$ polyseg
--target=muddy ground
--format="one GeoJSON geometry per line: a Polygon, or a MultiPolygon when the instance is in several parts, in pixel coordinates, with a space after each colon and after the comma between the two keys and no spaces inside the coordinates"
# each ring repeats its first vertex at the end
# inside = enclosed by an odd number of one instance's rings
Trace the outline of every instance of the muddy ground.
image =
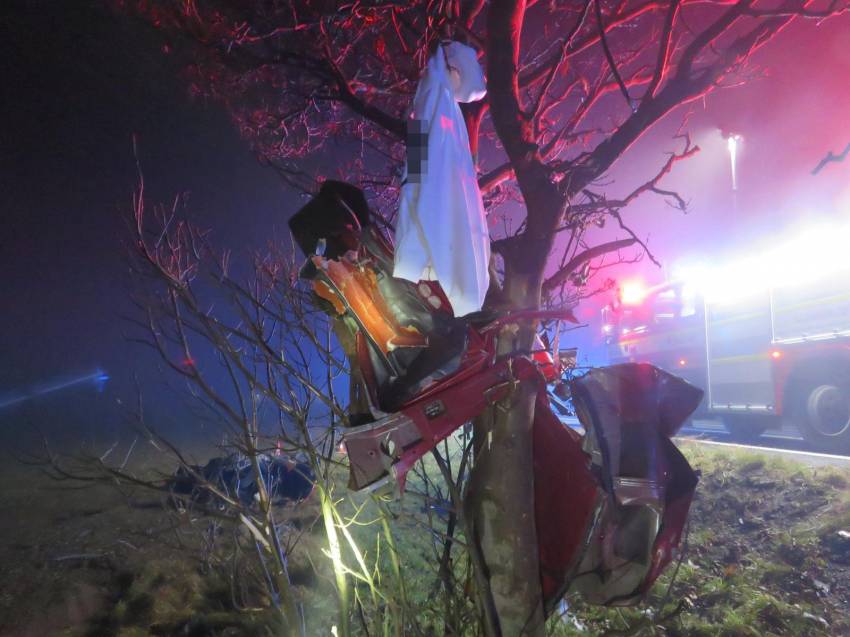
{"type": "MultiPolygon", "coordinates": [[[[80,488],[52,481],[35,469],[6,461],[0,471],[0,637],[210,636],[272,635],[263,597],[249,591],[237,600],[227,574],[210,566],[196,516],[175,514],[158,496],[101,486],[80,488]]],[[[601,610],[586,608],[576,599],[562,619],[550,622],[552,634],[742,635],[850,635],[850,474],[846,471],[812,468],[750,455],[690,447],[685,450],[702,476],[693,511],[687,551],[668,595],[669,572],[655,588],[648,604],[640,609],[601,610]]],[[[319,599],[331,593],[322,565],[321,536],[314,524],[316,509],[309,501],[297,513],[289,512],[292,532],[304,534],[306,559],[293,562],[293,574],[311,613],[331,612],[332,599],[325,604],[319,599]]],[[[133,460],[140,464],[160,462],[137,452],[133,460]]]]}

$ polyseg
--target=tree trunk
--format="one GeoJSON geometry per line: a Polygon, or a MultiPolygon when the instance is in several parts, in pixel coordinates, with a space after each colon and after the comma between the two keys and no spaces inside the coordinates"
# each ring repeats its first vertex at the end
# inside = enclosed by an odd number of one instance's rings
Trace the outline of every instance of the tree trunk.
{"type": "MultiPolygon", "coordinates": [[[[475,461],[465,502],[465,514],[471,528],[473,549],[481,555],[478,582],[489,582],[489,590],[481,591],[487,637],[543,637],[544,627],[534,503],[533,448],[532,426],[534,415],[536,387],[526,382],[474,422],[475,461]]],[[[509,309],[539,308],[543,273],[565,200],[553,182],[539,154],[531,122],[521,108],[518,80],[520,38],[526,6],[525,0],[493,0],[489,6],[487,39],[488,97],[494,126],[513,168],[527,211],[525,231],[502,252],[505,268],[504,289],[500,295],[509,309]]],[[[504,327],[498,337],[498,354],[531,351],[535,327],[526,322],[504,327]]]]}
{"type": "MultiPolygon", "coordinates": [[[[485,622],[488,637],[511,637],[542,636],[544,622],[534,510],[533,454],[532,435],[536,388],[530,382],[516,386],[512,394],[481,415],[474,423],[474,465],[465,502],[466,516],[471,528],[472,540],[484,561],[484,581],[489,582],[489,591],[482,591],[485,614],[489,604],[497,616],[485,622]]],[[[507,325],[499,334],[498,349],[500,354],[531,349],[534,332],[533,325],[507,325]]],[[[529,279],[515,275],[509,277],[505,292],[515,307],[534,306],[539,298],[539,283],[528,285],[529,279]]]]}

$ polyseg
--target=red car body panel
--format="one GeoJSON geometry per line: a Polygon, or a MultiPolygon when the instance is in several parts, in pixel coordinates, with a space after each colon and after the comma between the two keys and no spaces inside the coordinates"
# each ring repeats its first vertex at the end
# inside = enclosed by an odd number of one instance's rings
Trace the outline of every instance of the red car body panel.
{"type": "Polygon", "coordinates": [[[592,474],[590,458],[581,448],[581,436],[573,430],[564,426],[551,410],[546,392],[541,390],[537,397],[533,430],[534,458],[535,511],[543,596],[547,606],[564,594],[569,584],[569,575],[577,566],[583,547],[588,541],[595,512],[604,496],[604,492],[592,474]]]}
{"type": "Polygon", "coordinates": [[[368,221],[368,206],[358,189],[332,181],[289,222],[295,237],[309,258],[302,275],[312,280],[316,294],[330,303],[334,317],[357,325],[351,356],[362,379],[373,422],[345,429],[343,436],[350,467],[350,488],[357,490],[391,489],[400,495],[409,470],[441,441],[513,391],[519,383],[532,383],[537,391],[533,429],[534,504],[544,608],[549,614],[565,593],[575,590],[597,604],[631,604],[644,594],[675,555],[698,479],[670,439],[698,404],[702,391],[650,365],[627,364],[592,370],[568,383],[584,435],[565,426],[550,408],[546,382],[560,381],[563,370],[545,350],[497,356],[496,339],[502,327],[524,321],[575,320],[570,311],[523,311],[455,320],[433,301],[434,283],[427,284],[428,301],[423,302],[421,289],[390,277],[392,250],[363,225],[368,221]],[[446,343],[446,356],[432,343],[446,343]],[[386,293],[387,297],[370,304],[370,298],[386,293]]]}

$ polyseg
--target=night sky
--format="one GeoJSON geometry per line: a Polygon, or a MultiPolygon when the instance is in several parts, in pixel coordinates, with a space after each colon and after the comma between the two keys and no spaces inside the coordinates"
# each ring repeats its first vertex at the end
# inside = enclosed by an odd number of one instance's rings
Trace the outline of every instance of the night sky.
{"type": "MultiPolygon", "coordinates": [[[[125,426],[118,399],[125,405],[134,395],[132,376],[137,373],[152,410],[162,405],[165,394],[154,353],[124,339],[131,326],[120,317],[132,312],[126,262],[126,221],[136,177],[131,138],[136,135],[150,203],[171,201],[175,193],[188,192],[195,221],[214,230],[213,241],[242,255],[265,239],[270,228],[283,227],[287,215],[297,204],[271,172],[261,168],[220,107],[190,99],[176,62],[162,53],[158,36],[143,24],[103,11],[98,3],[75,0],[4,1],[0,10],[0,71],[4,93],[0,106],[0,309],[0,402],[19,391],[49,381],[70,379],[102,367],[112,378],[101,394],[88,384],[0,412],[0,438],[13,439],[37,426],[48,431],[110,432],[125,426]]],[[[179,415],[168,409],[166,428],[178,426],[179,415]]]]}
{"type": "MultiPolygon", "coordinates": [[[[87,385],[0,412],[0,441],[17,439],[39,427],[48,431],[115,432],[125,426],[121,407],[133,399],[132,375],[136,373],[153,409],[170,404],[154,354],[124,339],[129,326],[120,316],[132,312],[125,261],[126,220],[136,176],[130,136],[137,135],[149,201],[170,201],[177,192],[188,192],[195,221],[214,230],[213,241],[244,255],[279,228],[300,202],[267,169],[261,168],[220,107],[190,99],[176,59],[163,53],[159,37],[144,25],[103,10],[98,2],[79,0],[4,0],[0,9],[0,72],[3,94],[0,105],[0,399],[39,383],[72,378],[102,368],[113,378],[102,393],[87,385]]],[[[812,215],[846,218],[850,212],[850,162],[830,167],[815,179],[809,173],[821,156],[850,142],[850,15],[821,26],[797,25],[755,57],[758,74],[745,88],[726,91],[694,106],[689,128],[703,152],[675,169],[663,186],[675,187],[693,204],[687,218],[649,197],[629,211],[627,219],[666,264],[693,253],[710,254],[742,250],[767,232],[779,232],[812,215]],[[720,130],[744,134],[740,168],[741,189],[734,198],[730,190],[728,159],[720,130]]],[[[613,196],[652,176],[675,143],[671,138],[681,120],[681,110],[643,139],[613,168],[613,196]]],[[[161,428],[179,430],[183,412],[165,408],[161,428]]],[[[598,308],[593,302],[580,309],[581,319],[592,321],[598,308]]],[[[645,261],[639,266],[650,277],[662,276],[645,261]]]]}

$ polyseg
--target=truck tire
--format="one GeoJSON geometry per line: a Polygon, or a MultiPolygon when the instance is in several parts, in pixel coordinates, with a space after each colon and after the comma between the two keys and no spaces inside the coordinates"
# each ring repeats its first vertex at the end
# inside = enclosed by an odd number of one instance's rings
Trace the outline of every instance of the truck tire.
{"type": "Polygon", "coordinates": [[[850,451],[850,385],[845,378],[834,375],[800,383],[797,388],[794,410],[795,422],[805,438],[812,446],[821,451],[843,453],[850,451]]]}
{"type": "Polygon", "coordinates": [[[729,431],[735,441],[748,442],[756,442],[764,432],[776,424],[774,417],[760,414],[724,414],[722,418],[724,424],[729,431]]]}

